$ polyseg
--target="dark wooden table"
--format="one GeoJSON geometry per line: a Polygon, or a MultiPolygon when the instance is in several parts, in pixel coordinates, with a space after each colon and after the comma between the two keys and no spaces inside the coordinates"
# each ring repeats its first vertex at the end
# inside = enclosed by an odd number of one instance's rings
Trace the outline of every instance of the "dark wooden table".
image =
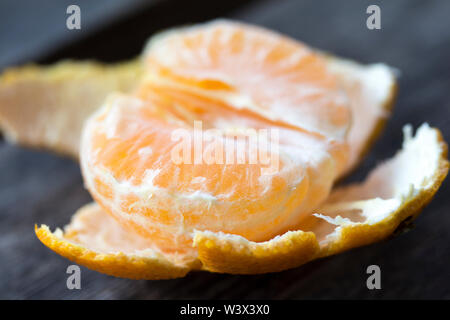
{"type": "MultiPolygon", "coordinates": [[[[113,299],[244,298],[303,299],[307,298],[380,299],[405,298],[450,298],[450,183],[446,180],[432,203],[424,211],[416,223],[415,229],[392,240],[353,250],[343,254],[310,263],[300,268],[273,274],[253,276],[235,276],[195,272],[182,279],[163,281],[135,281],[110,277],[82,268],[82,289],[70,291],[66,287],[66,269],[70,262],[51,252],[38,241],[33,232],[34,223],[46,223],[53,227],[65,225],[75,210],[91,200],[89,194],[84,190],[78,165],[70,160],[42,152],[26,150],[0,141],[0,298],[113,299]],[[369,291],[366,287],[366,267],[372,264],[380,265],[382,274],[382,290],[369,291]]],[[[219,4],[207,1],[177,2],[167,0],[143,7],[124,17],[111,19],[101,15],[107,23],[63,46],[54,40],[52,50],[35,50],[35,56],[26,55],[7,58],[9,43],[0,43],[0,68],[6,64],[31,59],[44,62],[52,62],[64,57],[95,58],[107,61],[122,59],[138,54],[145,38],[158,29],[176,24],[206,20],[218,16],[224,16],[260,24],[280,31],[322,49],[363,62],[384,62],[401,70],[399,95],[394,114],[382,136],[362,166],[350,179],[359,180],[378,162],[393,155],[402,143],[401,129],[404,124],[411,123],[416,127],[425,121],[441,129],[446,140],[450,142],[450,1],[424,1],[418,0],[372,1],[355,0],[337,1],[254,1],[250,2],[229,1],[219,4]],[[366,25],[366,9],[369,4],[380,4],[382,30],[367,30],[366,25]]],[[[15,14],[18,20],[27,8],[25,4],[20,10],[1,12],[0,16],[15,14]]],[[[7,30],[0,26],[0,39],[7,39],[4,33],[16,30],[12,24],[7,30]]],[[[26,37],[19,27],[16,37],[26,37]]]]}

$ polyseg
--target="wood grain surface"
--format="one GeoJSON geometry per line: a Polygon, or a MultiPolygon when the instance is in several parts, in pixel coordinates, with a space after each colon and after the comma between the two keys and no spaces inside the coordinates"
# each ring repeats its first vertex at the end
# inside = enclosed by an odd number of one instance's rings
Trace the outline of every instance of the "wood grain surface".
{"type": "MultiPolygon", "coordinates": [[[[182,279],[163,281],[137,281],[114,278],[82,268],[82,290],[70,290],[66,288],[66,269],[70,262],[48,250],[35,237],[33,229],[35,223],[45,223],[53,227],[66,225],[75,210],[91,200],[84,188],[78,165],[70,160],[46,153],[13,146],[0,140],[0,299],[208,299],[213,298],[314,299],[384,299],[405,298],[433,299],[450,298],[450,183],[448,178],[435,198],[416,222],[415,229],[388,241],[353,250],[340,255],[313,262],[299,268],[279,273],[254,276],[236,276],[195,272],[182,279]],[[372,264],[380,265],[382,274],[382,290],[369,291],[366,287],[366,267],[372,264]]],[[[130,57],[138,53],[144,37],[159,29],[170,25],[205,20],[221,15],[267,26],[321,49],[363,62],[385,62],[401,71],[399,94],[394,113],[383,134],[362,166],[349,180],[360,180],[376,164],[394,154],[401,144],[403,124],[410,123],[416,127],[424,121],[441,129],[446,140],[450,142],[450,1],[430,1],[412,0],[378,1],[346,0],[296,1],[254,1],[242,4],[207,5],[205,1],[193,1],[190,5],[180,2],[168,1],[146,10],[54,52],[34,58],[39,61],[50,62],[69,57],[96,58],[107,61],[130,57]],[[378,4],[381,8],[381,30],[367,30],[366,25],[366,9],[369,4],[378,4]]]]}

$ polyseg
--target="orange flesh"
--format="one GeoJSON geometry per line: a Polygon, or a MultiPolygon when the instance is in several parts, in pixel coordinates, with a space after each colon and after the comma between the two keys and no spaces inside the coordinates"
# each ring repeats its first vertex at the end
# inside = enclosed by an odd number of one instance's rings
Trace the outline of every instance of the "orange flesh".
{"type": "Polygon", "coordinates": [[[344,137],[349,124],[350,113],[346,96],[338,90],[336,78],[327,72],[325,61],[303,44],[264,29],[230,22],[214,22],[202,27],[193,27],[177,33],[158,37],[150,45],[145,59],[150,79],[173,85],[183,85],[191,89],[207,91],[211,94],[230,94],[236,102],[229,107],[249,109],[268,118],[332,137],[344,137]]]}
{"type": "MultiPolygon", "coordinates": [[[[168,253],[192,253],[192,231],[206,230],[237,234],[254,241],[265,241],[295,226],[326,199],[334,181],[346,166],[349,152],[345,137],[350,121],[350,112],[345,98],[339,90],[334,77],[328,72],[322,59],[301,44],[265,30],[233,23],[217,22],[198,28],[192,28],[163,38],[150,48],[146,56],[148,76],[134,97],[115,96],[89,120],[84,130],[81,147],[81,163],[87,187],[100,206],[126,227],[141,234],[161,250],[168,253]],[[276,149],[271,149],[267,156],[279,159],[275,172],[264,174],[267,163],[250,163],[249,149],[260,151],[261,146],[240,133],[247,129],[275,129],[279,139],[276,149]],[[203,153],[214,149],[218,141],[223,153],[222,159],[235,159],[226,163],[196,163],[194,141],[199,141],[203,153]],[[173,133],[183,129],[192,145],[183,151],[190,151],[189,162],[174,162],[173,151],[179,149],[180,140],[173,140],[173,133]],[[211,133],[212,140],[200,139],[193,133],[194,121],[201,121],[202,130],[217,129],[211,133]]],[[[266,140],[277,142],[272,130],[266,140]]]]}

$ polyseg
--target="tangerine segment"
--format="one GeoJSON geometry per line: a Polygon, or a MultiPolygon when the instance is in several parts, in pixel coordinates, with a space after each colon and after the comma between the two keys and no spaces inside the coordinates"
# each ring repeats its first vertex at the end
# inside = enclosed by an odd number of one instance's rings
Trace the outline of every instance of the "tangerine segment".
{"type": "Polygon", "coordinates": [[[66,154],[78,159],[79,146],[82,126],[88,116],[101,106],[106,96],[112,91],[131,92],[134,88],[142,73],[140,62],[133,60],[128,62],[112,65],[106,65],[94,62],[83,62],[63,61],[49,67],[42,67],[31,65],[8,69],[0,76],[0,127],[8,140],[28,146],[44,148],[66,154]]]}
{"type": "Polygon", "coordinates": [[[249,111],[281,124],[290,125],[334,139],[344,139],[350,123],[350,112],[346,95],[339,88],[336,77],[327,70],[326,60],[301,43],[271,31],[259,27],[223,20],[219,20],[199,25],[165,32],[151,39],[144,55],[146,66],[146,79],[151,83],[156,82],[168,88],[184,88],[201,95],[221,100],[232,108],[249,111]]]}
{"type": "MultiPolygon", "coordinates": [[[[166,252],[192,253],[192,234],[194,230],[220,231],[240,235],[255,241],[264,241],[290,228],[324,201],[337,174],[333,143],[327,140],[308,133],[283,127],[273,127],[269,129],[279,130],[278,140],[267,156],[274,161],[268,164],[260,162],[253,163],[249,162],[251,150],[261,151],[261,141],[271,143],[272,136],[259,138],[258,142],[241,135],[243,129],[263,127],[265,121],[230,110],[219,119],[226,124],[208,132],[207,139],[197,139],[190,123],[170,106],[159,100],[146,101],[122,95],[112,95],[105,105],[88,120],[84,132],[81,149],[81,165],[87,188],[103,209],[125,225],[130,226],[144,236],[152,239],[153,243],[166,252]],[[207,150],[215,149],[218,144],[223,154],[222,163],[208,163],[207,150]],[[201,162],[196,162],[196,140],[203,151],[201,162]],[[173,154],[179,155],[180,150],[191,155],[179,161],[173,154]],[[234,157],[232,162],[227,161],[229,155],[236,156],[245,156],[241,163],[234,157]],[[173,139],[180,131],[185,134],[181,143],[173,139]],[[226,131],[236,124],[240,130],[226,131]]],[[[195,118],[205,123],[205,128],[218,123],[213,111],[195,114],[195,118]]],[[[184,113],[192,112],[186,107],[184,113]]]]}
{"type": "Polygon", "coordinates": [[[66,227],[64,232],[59,229],[52,233],[47,226],[35,227],[36,234],[42,243],[57,253],[79,264],[102,273],[119,277],[135,279],[166,279],[182,277],[191,269],[195,268],[194,261],[179,260],[177,257],[164,255],[154,248],[151,242],[125,229],[106,213],[96,204],[91,204],[83,207],[73,216],[70,224],[66,227]]]}

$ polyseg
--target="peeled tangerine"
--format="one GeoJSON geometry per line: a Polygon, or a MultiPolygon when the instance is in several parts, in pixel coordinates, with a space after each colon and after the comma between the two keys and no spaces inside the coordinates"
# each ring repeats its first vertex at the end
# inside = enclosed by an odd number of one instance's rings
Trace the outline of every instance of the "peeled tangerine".
{"type": "MultiPolygon", "coordinates": [[[[193,270],[246,274],[273,272],[295,267],[314,259],[386,238],[404,221],[414,218],[439,188],[448,171],[447,147],[438,130],[423,124],[413,136],[411,127],[406,126],[403,148],[395,157],[378,166],[363,183],[332,189],[333,183],[355,167],[379,132],[394,100],[395,80],[392,71],[383,64],[363,66],[319,53],[298,42],[262,28],[226,21],[215,21],[207,24],[164,32],[151,39],[143,55],[137,78],[130,79],[127,90],[109,95],[100,109],[91,104],[88,109],[97,109],[87,120],[82,131],[79,155],[85,184],[96,202],[80,209],[65,230],[51,232],[45,224],[35,230],[39,239],[52,250],[78,263],[107,274],[131,278],[160,279],[180,277],[193,270]]],[[[11,123],[7,115],[10,108],[26,108],[27,103],[5,98],[5,92],[19,93],[21,77],[17,76],[16,83],[0,83],[0,123],[11,123]]],[[[62,138],[50,140],[43,134],[35,145],[52,147],[51,141],[65,141],[68,133],[62,133],[62,138]]],[[[70,113],[62,100],[52,105],[61,115],[70,113]]],[[[48,120],[30,126],[44,128],[57,118],[50,115],[48,120]]],[[[66,80],[69,87],[81,94],[80,85],[66,80]]],[[[25,136],[27,128],[15,128],[18,137],[25,136]]],[[[55,89],[46,80],[42,91],[55,89]]],[[[72,68],[75,75],[81,67],[72,68]]],[[[78,150],[74,142],[70,150],[78,150]]],[[[11,127],[3,126],[8,134],[11,127]]]]}

